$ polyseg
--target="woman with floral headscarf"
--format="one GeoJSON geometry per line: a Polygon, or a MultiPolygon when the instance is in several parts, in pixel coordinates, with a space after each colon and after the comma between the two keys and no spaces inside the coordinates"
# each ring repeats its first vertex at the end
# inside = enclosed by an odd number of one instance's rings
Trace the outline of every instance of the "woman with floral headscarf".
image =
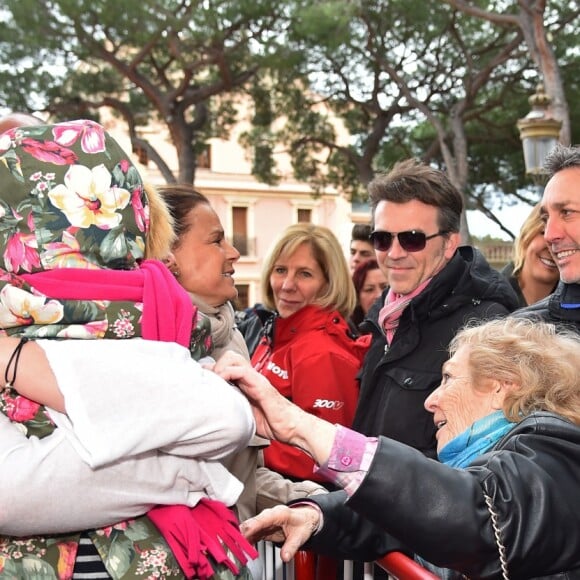
{"type": "MultiPolygon", "coordinates": [[[[236,392],[191,360],[207,354],[210,344],[206,322],[196,311],[187,295],[160,261],[143,259],[147,242],[152,256],[162,257],[171,243],[171,236],[147,237],[150,217],[148,201],[139,173],[113,139],[97,124],[86,120],[53,125],[15,128],[0,136],[0,331],[11,338],[0,339],[0,361],[5,363],[4,389],[0,393],[3,468],[23,449],[38,459],[38,447],[47,458],[63,460],[62,470],[78,474],[91,490],[106,494],[112,489],[111,507],[97,517],[81,501],[100,503],[75,485],[67,490],[61,506],[51,511],[63,513],[50,523],[0,522],[0,533],[17,535],[40,533],[44,536],[0,537],[0,577],[74,578],[76,555],[81,538],[96,548],[107,573],[97,577],[130,578],[145,576],[176,578],[244,577],[245,546],[221,500],[231,505],[241,489],[216,460],[246,443],[253,432],[248,406],[236,392]],[[176,493],[163,493],[155,484],[156,477],[171,485],[164,469],[178,473],[174,486],[181,489],[184,506],[152,509],[148,515],[103,528],[70,534],[70,530],[114,524],[120,510],[139,516],[157,503],[171,503],[176,493]],[[65,400],[66,416],[22,397],[34,383],[49,385],[53,376],[65,400]],[[160,469],[139,485],[132,482],[126,466],[142,466],[141,459],[160,469]],[[133,505],[121,504],[119,481],[139,489],[133,505]],[[48,338],[96,338],[135,339],[115,341],[37,340],[48,338]],[[198,547],[186,554],[174,549],[185,538],[198,547]],[[17,433],[9,421],[20,424],[25,434],[17,433]],[[183,457],[203,457],[203,461],[187,460],[187,469],[183,457]],[[24,344],[33,338],[38,344],[24,344]]],[[[160,227],[168,217],[162,203],[156,199],[160,227]]],[[[13,476],[17,483],[28,468],[22,461],[13,476]]],[[[8,492],[27,495],[29,486],[9,488],[8,492]]],[[[40,480],[46,462],[38,461],[40,480]]],[[[55,483],[68,481],[64,473],[55,483]]]]}

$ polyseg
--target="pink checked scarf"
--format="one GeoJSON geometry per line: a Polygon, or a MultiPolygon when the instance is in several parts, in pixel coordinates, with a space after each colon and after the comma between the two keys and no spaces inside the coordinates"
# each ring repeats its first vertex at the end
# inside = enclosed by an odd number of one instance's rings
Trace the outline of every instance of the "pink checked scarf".
{"type": "Polygon", "coordinates": [[[379,313],[378,321],[380,327],[384,330],[388,345],[391,344],[396,330],[403,312],[413,298],[417,296],[425,289],[433,278],[429,278],[418,286],[415,290],[408,294],[396,294],[390,288],[385,299],[385,304],[379,313]]]}

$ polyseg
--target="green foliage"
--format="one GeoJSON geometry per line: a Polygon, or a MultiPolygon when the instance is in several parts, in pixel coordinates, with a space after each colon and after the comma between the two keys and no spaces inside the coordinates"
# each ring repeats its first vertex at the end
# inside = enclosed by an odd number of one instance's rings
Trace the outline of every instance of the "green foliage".
{"type": "Polygon", "coordinates": [[[254,115],[252,121],[252,128],[241,135],[240,142],[251,152],[252,164],[252,174],[263,182],[272,185],[279,183],[281,177],[276,170],[276,161],[274,156],[275,138],[271,125],[274,120],[269,88],[264,84],[255,83],[250,92],[254,106],[254,115]]]}
{"type": "Polygon", "coordinates": [[[264,0],[224,0],[218,3],[209,3],[202,0],[124,0],[121,6],[114,0],[6,0],[6,14],[11,17],[0,23],[0,53],[2,60],[14,65],[0,69],[0,98],[6,107],[22,110],[45,110],[57,118],[78,116],[97,117],[100,107],[111,107],[127,122],[130,132],[150,118],[156,118],[166,123],[180,157],[180,180],[193,181],[194,154],[198,141],[214,137],[227,138],[237,115],[236,94],[243,90],[259,68],[265,55],[272,59],[278,45],[276,32],[279,15],[276,3],[264,0]]]}
{"type": "Polygon", "coordinates": [[[347,38],[351,22],[356,13],[356,2],[337,0],[328,0],[313,3],[305,2],[294,11],[291,26],[290,40],[294,42],[302,42],[336,50],[341,49],[344,42],[347,38]]]}
{"type": "MultiPolygon", "coordinates": [[[[131,131],[153,118],[166,122],[183,164],[179,179],[193,179],[194,157],[211,137],[228,138],[231,127],[239,118],[241,95],[248,95],[253,104],[251,127],[241,136],[258,179],[274,184],[280,180],[275,159],[280,151],[291,152],[294,177],[309,181],[316,191],[331,184],[355,199],[364,199],[364,187],[377,171],[385,170],[402,157],[416,156],[441,167],[466,159],[470,170],[459,178],[469,207],[478,208],[523,197],[532,201],[537,192],[528,193],[516,121],[529,111],[528,99],[538,78],[518,27],[502,26],[461,14],[439,0],[219,0],[123,0],[122,7],[112,0],[5,0],[6,19],[0,22],[0,56],[6,65],[0,68],[0,103],[16,110],[46,109],[56,117],[97,116],[101,106],[112,107],[127,123],[131,131]]],[[[546,19],[568,96],[579,91],[580,67],[577,50],[580,33],[578,1],[552,0],[547,6],[546,19]]],[[[478,0],[471,5],[517,15],[521,7],[516,3],[478,0]]],[[[573,136],[580,134],[580,102],[569,98],[573,136]]]]}
{"type": "MultiPolygon", "coordinates": [[[[272,107],[287,123],[277,136],[292,151],[296,175],[320,183],[328,182],[348,192],[358,192],[377,170],[386,169],[401,157],[413,155],[442,162],[434,126],[420,108],[424,107],[450,132],[448,119],[463,100],[470,111],[465,123],[472,119],[474,135],[478,134],[477,122],[485,126],[488,121],[482,117],[489,105],[483,100],[479,102],[470,92],[473,77],[496,57],[508,38],[502,30],[493,37],[488,24],[456,16],[445,4],[432,2],[427,7],[423,1],[372,0],[358,2],[344,1],[294,3],[288,33],[288,50],[304,56],[298,67],[296,58],[288,68],[285,61],[270,64],[269,78],[272,82],[272,107]],[[350,138],[345,142],[333,128],[339,123],[348,131],[350,138]],[[323,165],[316,161],[325,157],[323,165]]],[[[497,142],[506,143],[503,134],[497,142]]]]}

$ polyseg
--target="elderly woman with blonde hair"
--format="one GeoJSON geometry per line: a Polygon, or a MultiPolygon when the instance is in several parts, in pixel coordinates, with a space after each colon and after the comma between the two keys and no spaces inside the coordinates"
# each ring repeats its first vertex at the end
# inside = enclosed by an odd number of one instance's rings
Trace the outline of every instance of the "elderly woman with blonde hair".
{"type": "Polygon", "coordinates": [[[370,561],[396,550],[405,550],[440,576],[463,578],[576,578],[580,573],[580,420],[580,337],[573,332],[559,331],[551,324],[508,317],[461,330],[450,345],[450,358],[443,366],[441,384],[424,402],[437,428],[438,462],[428,459],[412,448],[385,437],[370,438],[303,412],[283,397],[265,379],[232,353],[221,359],[215,369],[225,378],[236,381],[252,402],[259,433],[302,449],[320,465],[319,473],[344,489],[294,505],[273,508],[244,523],[243,531],[251,541],[261,537],[283,542],[282,557],[287,562],[300,546],[334,556],[370,561]]]}

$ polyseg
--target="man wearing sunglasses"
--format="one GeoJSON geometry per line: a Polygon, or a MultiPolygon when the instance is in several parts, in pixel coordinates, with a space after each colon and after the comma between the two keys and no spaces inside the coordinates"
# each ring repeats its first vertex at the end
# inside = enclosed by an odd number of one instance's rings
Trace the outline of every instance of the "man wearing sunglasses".
{"type": "Polygon", "coordinates": [[[372,332],[372,342],[361,371],[361,391],[353,428],[369,436],[385,435],[414,447],[430,457],[436,457],[435,428],[432,417],[423,406],[425,399],[441,382],[441,368],[448,356],[447,347],[454,334],[469,320],[482,320],[506,315],[517,308],[517,298],[506,279],[490,267],[481,253],[469,246],[460,247],[460,223],[464,199],[443,172],[412,159],[396,163],[388,174],[377,176],[368,186],[373,218],[373,231],[370,236],[379,266],[387,278],[389,287],[371,308],[363,325],[372,332]]]}

